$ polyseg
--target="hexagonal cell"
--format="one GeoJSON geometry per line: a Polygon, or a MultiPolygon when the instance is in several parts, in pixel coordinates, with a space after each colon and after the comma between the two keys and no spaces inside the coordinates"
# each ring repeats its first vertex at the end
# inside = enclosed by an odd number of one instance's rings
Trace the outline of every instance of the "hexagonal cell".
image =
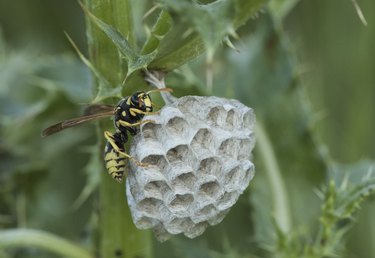
{"type": "Polygon", "coordinates": [[[168,151],[166,155],[167,158],[170,163],[181,162],[189,160],[190,161],[196,158],[189,148],[188,145],[177,145],[177,146],[169,150],[168,151]]]}
{"type": "Polygon", "coordinates": [[[166,182],[159,180],[157,181],[152,181],[146,184],[144,188],[145,192],[145,195],[149,197],[153,197],[152,196],[158,199],[162,199],[164,194],[168,191],[171,191],[170,187],[168,186],[166,182]]]}
{"type": "Polygon", "coordinates": [[[239,143],[239,153],[238,158],[239,160],[244,159],[248,160],[249,159],[250,159],[252,149],[254,148],[255,141],[250,140],[252,139],[247,138],[245,139],[241,139],[239,143]]]}
{"type": "Polygon", "coordinates": [[[216,204],[216,207],[220,210],[225,210],[231,207],[236,201],[238,197],[238,193],[234,192],[225,192],[218,200],[216,204]]]}
{"type": "Polygon", "coordinates": [[[178,102],[178,107],[182,113],[189,115],[192,114],[195,116],[196,115],[192,108],[193,106],[193,108],[200,105],[198,101],[195,97],[190,96],[186,96],[186,97],[180,99],[179,104],[178,102]]]}
{"type": "Polygon", "coordinates": [[[253,130],[254,128],[256,119],[254,113],[250,108],[243,116],[242,121],[243,119],[242,124],[244,128],[247,128],[253,130]]]}
{"type": "Polygon", "coordinates": [[[204,217],[205,219],[206,220],[211,217],[217,213],[217,209],[216,208],[213,204],[209,204],[196,212],[196,215],[199,217],[204,217]]]}
{"type": "Polygon", "coordinates": [[[238,140],[234,138],[228,138],[221,143],[219,149],[219,153],[228,157],[230,157],[234,159],[237,159],[237,156],[239,151],[239,147],[238,140]]]}
{"type": "Polygon", "coordinates": [[[156,132],[160,130],[162,126],[159,124],[152,123],[148,123],[141,126],[141,132],[144,138],[147,139],[157,139],[157,135],[156,132]]]}
{"type": "Polygon", "coordinates": [[[212,181],[204,183],[199,187],[199,195],[204,195],[208,197],[213,198],[219,193],[220,185],[217,181],[212,181]]]}
{"type": "Polygon", "coordinates": [[[226,180],[225,187],[226,189],[233,190],[239,189],[239,188],[245,177],[245,172],[242,168],[241,166],[237,166],[228,172],[225,177],[225,182],[226,180]]]}
{"type": "Polygon", "coordinates": [[[181,117],[172,117],[166,124],[166,128],[168,132],[168,133],[182,137],[183,137],[185,129],[189,127],[188,123],[181,117]]]}
{"type": "Polygon", "coordinates": [[[194,224],[189,217],[185,217],[183,218],[175,218],[171,221],[167,223],[165,223],[165,226],[168,232],[172,234],[177,234],[181,233],[194,226],[194,224]]]}
{"type": "Polygon", "coordinates": [[[209,149],[212,147],[213,137],[212,133],[211,132],[208,128],[203,128],[199,129],[193,138],[191,145],[194,151],[196,152],[200,152],[200,149],[209,149]]]}
{"type": "Polygon", "coordinates": [[[186,190],[192,191],[197,180],[196,176],[192,173],[194,172],[189,172],[181,174],[174,179],[171,183],[174,189],[181,188],[179,189],[186,188],[186,190]]]}
{"type": "Polygon", "coordinates": [[[171,236],[165,229],[162,223],[160,223],[154,227],[153,230],[154,234],[156,237],[160,242],[164,242],[170,238],[171,236]]]}
{"type": "Polygon", "coordinates": [[[157,116],[160,120],[161,124],[165,124],[166,122],[174,117],[184,117],[184,114],[177,108],[173,106],[170,106],[166,105],[160,110],[161,112],[159,116],[157,116]]]}
{"type": "Polygon", "coordinates": [[[142,163],[147,164],[151,166],[159,167],[162,171],[167,167],[168,163],[164,156],[162,155],[151,155],[147,156],[141,160],[142,163]]]}
{"type": "Polygon", "coordinates": [[[208,226],[208,223],[206,222],[203,222],[199,223],[194,226],[189,228],[185,231],[184,235],[189,238],[194,238],[202,234],[208,226]]]}
{"type": "Polygon", "coordinates": [[[219,160],[215,157],[208,157],[210,158],[203,159],[200,163],[199,168],[197,172],[198,177],[199,176],[203,174],[206,175],[214,175],[219,176],[221,173],[222,166],[219,160]]]}
{"type": "Polygon", "coordinates": [[[141,196],[141,190],[139,186],[136,181],[136,178],[133,176],[128,176],[126,180],[129,182],[130,188],[130,192],[134,199],[140,200],[139,199],[139,198],[143,198],[143,196],[141,196]]]}
{"type": "Polygon", "coordinates": [[[240,188],[241,191],[243,191],[247,188],[250,181],[253,178],[254,174],[254,166],[251,164],[252,165],[247,168],[246,169],[244,173],[244,177],[243,182],[240,188]]]}
{"type": "Polygon", "coordinates": [[[153,219],[149,217],[143,216],[142,217],[138,219],[135,223],[136,223],[138,228],[145,229],[152,228],[154,223],[153,224],[153,219]]]}
{"type": "Polygon", "coordinates": [[[166,170],[164,171],[164,175],[168,180],[172,181],[174,180],[180,175],[192,172],[193,173],[194,173],[194,169],[186,162],[175,162],[169,166],[168,170],[166,170]]]}
{"type": "Polygon", "coordinates": [[[227,113],[226,120],[226,126],[230,128],[237,127],[238,125],[238,116],[235,111],[234,109],[230,109],[227,113]]]}
{"type": "Polygon", "coordinates": [[[177,194],[173,197],[175,198],[170,202],[170,208],[174,210],[174,211],[179,210],[185,210],[187,211],[190,205],[194,200],[194,198],[192,194],[177,194]]]}
{"type": "Polygon", "coordinates": [[[137,204],[139,210],[140,210],[147,214],[147,216],[153,217],[154,218],[158,218],[159,216],[159,206],[164,204],[163,203],[161,200],[154,198],[149,197],[144,199],[137,204]]]}
{"type": "MultiPolygon", "coordinates": [[[[139,161],[141,161],[151,155],[163,156],[165,154],[165,150],[164,149],[161,141],[148,138],[150,139],[143,139],[139,141],[139,145],[138,145],[135,150],[135,146],[132,145],[129,151],[129,154],[139,161]]],[[[140,137],[141,139],[141,135],[137,135],[134,137],[134,141],[137,141],[140,137]]],[[[134,162],[130,162],[131,165],[136,166],[137,166],[134,162]]]]}
{"type": "Polygon", "coordinates": [[[220,106],[216,106],[211,109],[207,116],[207,120],[212,122],[212,123],[217,125],[221,125],[225,124],[225,122],[226,112],[223,107],[220,106]]]}
{"type": "Polygon", "coordinates": [[[226,156],[222,156],[220,157],[220,161],[222,164],[222,170],[224,174],[227,174],[230,170],[239,165],[240,165],[241,162],[236,159],[231,158],[231,157],[226,156]]]}

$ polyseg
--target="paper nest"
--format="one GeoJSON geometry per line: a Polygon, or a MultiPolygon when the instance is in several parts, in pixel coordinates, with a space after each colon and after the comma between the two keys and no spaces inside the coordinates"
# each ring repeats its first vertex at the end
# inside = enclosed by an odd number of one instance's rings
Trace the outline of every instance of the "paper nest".
{"type": "Polygon", "coordinates": [[[215,97],[186,96],[178,99],[173,103],[162,108],[160,114],[145,117],[144,119],[152,119],[156,123],[149,123],[142,126],[140,131],[134,139],[130,151],[131,155],[142,162],[152,165],[148,167],[139,167],[131,162],[131,170],[126,181],[126,193],[133,220],[136,226],[141,229],[153,228],[156,237],[161,241],[167,240],[171,235],[182,233],[191,239],[202,234],[209,225],[215,225],[221,222],[230,209],[236,202],[242,192],[246,189],[254,174],[254,166],[251,161],[251,152],[255,144],[254,130],[255,122],[255,116],[252,110],[238,101],[215,97]]]}

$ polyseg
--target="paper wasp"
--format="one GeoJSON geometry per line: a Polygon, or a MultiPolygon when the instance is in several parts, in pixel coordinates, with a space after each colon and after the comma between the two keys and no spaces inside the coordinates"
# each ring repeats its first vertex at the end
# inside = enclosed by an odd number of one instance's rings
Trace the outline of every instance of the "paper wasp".
{"type": "Polygon", "coordinates": [[[87,122],[104,118],[110,116],[114,116],[114,125],[116,130],[114,134],[105,130],[104,135],[107,141],[106,143],[104,155],[105,164],[109,174],[118,182],[122,182],[124,174],[124,168],[126,164],[126,159],[129,159],[139,166],[147,166],[126,153],[124,145],[128,140],[128,132],[133,136],[137,133],[139,125],[146,123],[153,122],[152,120],[142,120],[145,115],[158,114],[158,112],[153,112],[153,104],[149,94],[154,92],[169,91],[173,91],[169,88],[164,88],[152,90],[147,92],[139,91],[120,100],[117,106],[113,106],[104,104],[96,104],[89,106],[86,110],[86,115],[57,123],[43,130],[42,136],[45,137],[61,131],[87,122]]]}

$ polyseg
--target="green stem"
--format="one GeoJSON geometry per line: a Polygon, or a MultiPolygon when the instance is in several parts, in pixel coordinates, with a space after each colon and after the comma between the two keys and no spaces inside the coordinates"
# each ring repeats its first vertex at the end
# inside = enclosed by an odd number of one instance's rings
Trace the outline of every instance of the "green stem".
{"type": "Polygon", "coordinates": [[[284,182],[281,173],[273,148],[272,144],[266,132],[261,123],[257,121],[256,129],[257,145],[262,158],[270,185],[270,189],[272,194],[274,208],[273,209],[276,221],[283,233],[287,233],[291,228],[290,211],[290,206],[288,197],[284,182]]]}
{"type": "MultiPolygon", "coordinates": [[[[94,64],[101,74],[105,76],[112,85],[117,85],[122,82],[123,78],[127,73],[126,68],[126,64],[124,64],[123,59],[119,56],[118,51],[109,38],[86,17],[87,35],[90,57],[94,64]]],[[[85,0],[85,4],[89,11],[97,17],[118,29],[123,35],[127,35],[129,41],[133,46],[135,43],[135,39],[133,34],[130,4],[128,0],[115,0],[111,1],[99,0],[85,0]]]]}
{"type": "MultiPolygon", "coordinates": [[[[100,191],[100,258],[118,258],[151,257],[152,245],[151,235],[149,231],[142,231],[135,228],[126,201],[124,184],[118,184],[110,177],[106,171],[101,172],[100,191]]],[[[87,33],[89,50],[91,61],[103,76],[113,85],[119,86],[127,73],[126,64],[120,56],[116,47],[108,37],[87,18],[87,33]]],[[[135,45],[135,40],[133,31],[130,0],[85,0],[85,5],[90,12],[101,20],[114,27],[127,37],[130,44],[135,45]]],[[[101,126],[102,131],[107,130],[114,130],[110,123],[102,123],[101,126]]],[[[104,140],[101,134],[102,145],[104,146],[104,140]]],[[[128,95],[131,92],[123,92],[128,95]]]]}
{"type": "Polygon", "coordinates": [[[0,231],[0,249],[19,247],[23,247],[27,246],[39,248],[50,251],[56,253],[65,257],[76,258],[93,258],[93,256],[86,250],[66,240],[49,233],[37,230],[23,229],[16,229],[14,230],[6,230],[0,231]]]}

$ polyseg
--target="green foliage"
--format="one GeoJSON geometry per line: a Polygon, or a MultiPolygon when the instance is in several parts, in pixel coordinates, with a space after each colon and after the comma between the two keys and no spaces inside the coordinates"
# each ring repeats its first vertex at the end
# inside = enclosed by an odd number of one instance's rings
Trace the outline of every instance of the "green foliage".
{"type": "MultiPolygon", "coordinates": [[[[82,62],[69,55],[46,55],[29,48],[23,51],[10,48],[0,39],[0,257],[59,257],[54,255],[74,257],[112,257],[121,253],[122,257],[204,257],[280,257],[291,258],[346,257],[346,235],[350,233],[358,210],[373,193],[375,181],[372,171],[373,162],[360,162],[354,165],[342,165],[333,162],[317,132],[317,118],[308,101],[303,79],[300,74],[301,66],[295,52],[295,48],[281,26],[298,0],[270,1],[265,12],[260,12],[266,0],[171,1],[163,0],[156,4],[145,1],[112,1],[86,0],[83,7],[87,20],[89,58],[68,38],[82,62]],[[143,69],[168,71],[167,82],[177,96],[192,94],[211,94],[238,99],[255,109],[258,123],[256,134],[257,144],[254,156],[257,173],[251,185],[222,223],[209,229],[203,236],[193,240],[178,236],[163,244],[151,243],[150,233],[134,228],[124,197],[124,185],[116,185],[105,172],[102,163],[102,130],[109,128],[110,123],[101,123],[96,134],[89,125],[45,139],[39,137],[41,129],[55,122],[81,114],[82,103],[102,102],[113,103],[124,94],[147,87],[141,75],[143,69]],[[203,77],[210,68],[214,76],[214,87],[212,93],[207,90],[203,77]],[[210,65],[199,56],[206,52],[209,59],[216,58],[210,65]],[[238,51],[222,46],[223,41],[238,51]],[[230,38],[241,39],[233,44],[230,38]],[[141,18],[150,9],[154,11],[141,18]],[[27,227],[40,230],[19,229],[27,227]]],[[[345,147],[350,150],[357,138],[348,136],[345,147]]],[[[324,97],[329,88],[316,92],[313,99],[324,97]]],[[[343,140],[331,134],[330,142],[343,140]]],[[[337,64],[325,69],[328,73],[337,68],[337,64]]],[[[338,48],[328,49],[334,53],[342,55],[338,48]]],[[[358,113],[353,110],[350,117],[357,117],[358,113]]],[[[353,120],[345,124],[355,127],[353,120]]],[[[344,106],[340,98],[339,109],[344,106]]],[[[338,130],[332,123],[331,130],[338,130]]],[[[320,31],[326,27],[321,23],[320,31]]],[[[315,44],[314,38],[308,41],[315,44]]]]}
{"type": "Polygon", "coordinates": [[[334,164],[331,167],[327,184],[319,195],[323,198],[323,202],[321,210],[319,229],[315,234],[312,229],[310,235],[316,234],[316,236],[307,238],[301,234],[295,234],[291,237],[280,232],[278,238],[277,253],[282,257],[304,257],[308,258],[331,257],[338,257],[342,256],[343,250],[343,237],[353,223],[354,215],[360,208],[363,201],[375,192],[375,176],[373,173],[374,164],[367,162],[362,162],[349,166],[334,164]]]}
{"type": "MultiPolygon", "coordinates": [[[[1,85],[0,98],[2,103],[0,117],[0,131],[2,136],[0,144],[1,156],[0,161],[1,205],[0,215],[7,219],[1,221],[1,228],[26,227],[38,228],[58,234],[62,237],[76,238],[84,229],[89,215],[90,207],[86,205],[78,210],[72,210],[71,206],[80,191],[85,179],[82,172],[89,156],[79,148],[92,143],[93,132],[84,128],[79,128],[70,134],[65,134],[63,138],[52,138],[46,141],[39,136],[42,128],[49,124],[77,114],[79,107],[76,103],[86,103],[92,98],[91,87],[92,81],[88,70],[72,56],[47,56],[41,57],[38,53],[22,52],[16,53],[7,48],[6,53],[0,63],[1,69],[1,85]]],[[[6,231],[1,231],[3,239],[1,249],[11,246],[34,246],[45,247],[44,239],[50,239],[55,245],[49,245],[47,249],[66,254],[66,248],[60,249],[58,242],[54,242],[54,235],[44,234],[38,243],[36,236],[27,234],[23,231],[6,231]]],[[[19,249],[15,253],[28,258],[33,253],[19,249]]],[[[46,253],[36,251],[42,257],[52,257],[46,253]]]]}
{"type": "Polygon", "coordinates": [[[156,56],[157,52],[156,50],[150,53],[145,55],[141,55],[134,50],[126,38],[117,30],[112,26],[105,23],[96,17],[91,13],[82,5],[83,9],[89,17],[112,41],[116,46],[119,51],[122,55],[126,62],[128,67],[127,72],[127,77],[135,71],[141,69],[145,69],[148,65],[156,56]]]}
{"type": "Polygon", "coordinates": [[[199,4],[195,1],[190,1],[186,0],[180,1],[174,1],[166,0],[162,2],[173,11],[172,14],[175,20],[168,34],[160,41],[158,54],[155,60],[150,65],[150,69],[169,71],[179,67],[185,63],[201,55],[204,51],[208,51],[208,57],[211,58],[221,42],[226,38],[225,36],[234,34],[236,30],[259,11],[266,1],[264,0],[227,0],[213,1],[207,4],[199,4]]]}
{"type": "Polygon", "coordinates": [[[126,38],[117,29],[97,18],[83,6],[83,8],[92,21],[110,38],[126,61],[128,66],[127,76],[140,69],[147,68],[152,61],[150,68],[157,70],[161,70],[168,71],[176,68],[198,56],[206,50],[212,58],[214,51],[228,34],[234,34],[235,29],[242,25],[253,15],[257,12],[265,1],[263,0],[250,1],[238,0],[221,0],[205,5],[196,3],[189,1],[174,1],[164,0],[164,4],[178,14],[179,20],[174,23],[168,13],[164,10],[161,11],[158,18],[155,23],[148,39],[143,48],[142,54],[138,53],[131,45],[126,38]]]}

